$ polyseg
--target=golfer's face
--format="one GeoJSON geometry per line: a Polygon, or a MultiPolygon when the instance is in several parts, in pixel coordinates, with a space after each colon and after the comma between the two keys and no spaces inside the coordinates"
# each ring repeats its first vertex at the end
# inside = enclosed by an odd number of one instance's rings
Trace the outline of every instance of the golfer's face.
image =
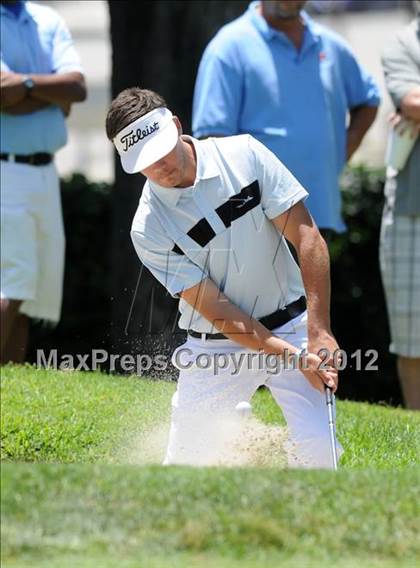
{"type": "Polygon", "coordinates": [[[174,149],[168,154],[141,172],[145,176],[153,182],[163,187],[175,187],[181,183],[183,175],[184,165],[183,157],[180,146],[180,142],[178,139],[178,142],[174,149]]]}

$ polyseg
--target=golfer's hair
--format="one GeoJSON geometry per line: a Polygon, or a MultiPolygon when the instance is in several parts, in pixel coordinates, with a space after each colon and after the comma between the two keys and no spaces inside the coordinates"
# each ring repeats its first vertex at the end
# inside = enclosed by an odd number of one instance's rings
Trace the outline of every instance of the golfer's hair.
{"type": "Polygon", "coordinates": [[[124,90],[118,94],[111,104],[106,119],[106,133],[109,140],[113,140],[118,133],[124,128],[142,116],[157,108],[166,107],[166,102],[160,95],[153,91],[136,87],[132,87],[124,90]]]}

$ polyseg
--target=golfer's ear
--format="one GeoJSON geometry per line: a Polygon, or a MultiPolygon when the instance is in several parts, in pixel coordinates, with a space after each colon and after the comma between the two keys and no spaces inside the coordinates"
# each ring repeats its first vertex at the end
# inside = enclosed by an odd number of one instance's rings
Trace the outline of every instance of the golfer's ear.
{"type": "Polygon", "coordinates": [[[177,127],[179,135],[182,135],[183,131],[182,125],[178,117],[174,115],[173,118],[174,122],[177,127]]]}

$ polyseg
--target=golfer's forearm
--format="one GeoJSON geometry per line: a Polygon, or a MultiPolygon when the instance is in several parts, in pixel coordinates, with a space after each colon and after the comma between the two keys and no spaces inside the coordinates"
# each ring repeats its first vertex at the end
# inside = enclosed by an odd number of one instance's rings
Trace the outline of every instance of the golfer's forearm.
{"type": "Polygon", "coordinates": [[[261,351],[267,354],[277,354],[282,355],[285,353],[296,353],[300,351],[290,344],[273,335],[271,331],[264,326],[257,320],[253,318],[232,304],[228,307],[224,306],[223,310],[218,314],[219,309],[214,307],[212,312],[216,319],[211,320],[214,326],[227,337],[241,346],[254,351],[261,351]]]}
{"type": "Polygon", "coordinates": [[[272,354],[297,353],[298,349],[277,337],[257,320],[248,315],[226,297],[211,280],[207,279],[191,289],[182,292],[182,297],[220,332],[236,343],[251,350],[272,354]]]}
{"type": "Polygon", "coordinates": [[[330,268],[328,248],[324,240],[316,227],[306,230],[297,248],[297,252],[307,299],[308,323],[308,332],[311,337],[323,331],[330,332],[330,268]]]}
{"type": "Polygon", "coordinates": [[[31,96],[37,99],[60,106],[65,103],[80,102],[86,99],[86,91],[84,79],[82,74],[77,72],[58,74],[30,75],[34,82],[34,86],[31,92],[31,96]]]}

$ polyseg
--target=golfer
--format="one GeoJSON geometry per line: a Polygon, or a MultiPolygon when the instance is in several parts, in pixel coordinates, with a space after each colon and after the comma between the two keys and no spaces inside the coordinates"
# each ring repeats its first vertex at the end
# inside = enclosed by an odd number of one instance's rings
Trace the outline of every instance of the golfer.
{"type": "Polygon", "coordinates": [[[123,169],[130,174],[142,173],[147,178],[132,226],[132,242],[141,261],[173,297],[179,298],[179,326],[187,331],[187,342],[175,350],[172,361],[180,371],[176,392],[172,400],[172,417],[165,464],[214,464],[212,451],[225,418],[232,414],[238,402],[249,401],[260,385],[268,388],[285,416],[289,433],[289,462],[291,466],[332,468],[325,390],[325,384],[336,390],[339,376],[333,364],[333,352],[339,348],[330,328],[330,292],[329,259],[327,247],[304,204],[307,192],[275,156],[250,135],[198,140],[183,134],[179,119],[171,113],[162,97],[155,92],[134,87],[123,91],[112,101],[106,120],[107,135],[118,151],[123,169]],[[299,260],[300,269],[289,250],[286,239],[294,245],[299,260]],[[282,362],[276,368],[267,361],[274,359],[282,362]]]}

